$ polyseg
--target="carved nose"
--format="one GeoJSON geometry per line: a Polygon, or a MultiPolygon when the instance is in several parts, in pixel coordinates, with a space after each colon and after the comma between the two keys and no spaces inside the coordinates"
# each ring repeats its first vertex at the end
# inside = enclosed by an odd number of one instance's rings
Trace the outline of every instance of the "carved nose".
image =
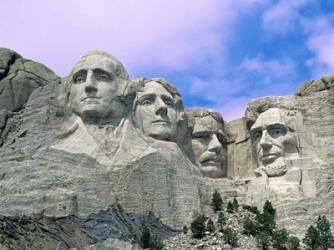
{"type": "Polygon", "coordinates": [[[208,150],[214,152],[219,152],[221,150],[222,146],[216,135],[217,134],[212,134],[211,137],[211,139],[208,146],[208,150]]]}
{"type": "Polygon", "coordinates": [[[161,115],[166,115],[167,113],[167,107],[165,103],[164,104],[163,100],[159,99],[157,99],[156,104],[156,108],[155,113],[161,115]]]}
{"type": "Polygon", "coordinates": [[[262,134],[261,139],[259,143],[259,145],[260,145],[262,149],[267,150],[271,148],[272,146],[272,144],[269,136],[266,130],[264,130],[262,134]]]}
{"type": "Polygon", "coordinates": [[[92,72],[88,72],[87,74],[85,86],[85,91],[88,93],[97,92],[97,84],[96,79],[93,74],[92,72]]]}

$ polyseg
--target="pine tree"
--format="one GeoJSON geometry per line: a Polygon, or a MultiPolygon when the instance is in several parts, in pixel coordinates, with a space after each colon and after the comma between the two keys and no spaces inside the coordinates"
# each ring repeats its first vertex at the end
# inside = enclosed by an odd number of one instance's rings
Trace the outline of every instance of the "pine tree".
{"type": "Polygon", "coordinates": [[[227,210],[225,210],[229,213],[233,213],[234,211],[234,207],[231,201],[229,201],[227,205],[227,210]]]}
{"type": "Polygon", "coordinates": [[[272,206],[270,202],[270,201],[267,200],[264,205],[262,213],[256,215],[256,220],[258,221],[259,225],[259,231],[266,234],[272,235],[273,231],[276,227],[275,217],[276,211],[272,206]]]}
{"type": "Polygon", "coordinates": [[[237,247],[238,243],[238,236],[237,231],[232,229],[233,228],[227,228],[223,230],[223,235],[224,241],[228,243],[233,247],[237,247]]]}
{"type": "Polygon", "coordinates": [[[289,234],[287,230],[285,229],[279,229],[274,232],[272,236],[272,247],[273,245],[274,249],[281,250],[286,250],[287,248],[287,243],[289,238],[289,234]]]}
{"type": "Polygon", "coordinates": [[[320,238],[320,234],[317,228],[316,228],[311,225],[307,230],[307,231],[303,240],[303,242],[305,245],[305,249],[308,250],[312,250],[318,248],[318,247],[320,244],[319,240],[320,238]]]}
{"type": "Polygon", "coordinates": [[[316,227],[315,227],[311,225],[308,229],[303,240],[303,242],[305,245],[305,249],[311,250],[315,249],[324,250],[334,247],[333,244],[333,237],[330,228],[330,223],[324,214],[322,217],[320,214],[317,220],[316,227]]]}
{"type": "Polygon", "coordinates": [[[141,239],[141,245],[143,249],[146,249],[150,247],[151,238],[152,238],[150,231],[147,227],[144,227],[144,228],[141,239]]]}
{"type": "Polygon", "coordinates": [[[257,207],[253,206],[246,205],[242,205],[242,207],[243,209],[248,211],[257,215],[258,214],[260,213],[257,207]]]}
{"type": "Polygon", "coordinates": [[[222,202],[223,204],[222,199],[220,194],[216,189],[212,196],[212,205],[215,212],[222,210],[222,202]]]}
{"type": "Polygon", "coordinates": [[[214,233],[215,231],[215,227],[213,221],[210,219],[212,218],[210,218],[207,223],[207,231],[211,232],[209,233],[214,233]]]}
{"type": "Polygon", "coordinates": [[[270,236],[266,234],[260,234],[256,236],[256,239],[257,243],[261,248],[265,250],[269,249],[270,243],[270,236]]]}
{"type": "Polygon", "coordinates": [[[235,196],[232,202],[232,206],[233,204],[234,211],[237,211],[239,207],[239,204],[236,198],[235,196]]]}
{"type": "Polygon", "coordinates": [[[271,217],[275,217],[276,213],[276,211],[273,207],[270,201],[266,200],[266,201],[263,208],[263,213],[269,213],[269,214],[273,216],[271,217]]]}
{"type": "Polygon", "coordinates": [[[163,243],[158,237],[155,236],[151,237],[151,239],[149,245],[149,249],[152,250],[162,250],[164,248],[164,244],[163,243]]]}
{"type": "Polygon", "coordinates": [[[194,238],[202,238],[204,236],[205,230],[205,219],[204,215],[199,215],[192,221],[191,226],[191,228],[192,234],[194,238]]]}
{"type": "Polygon", "coordinates": [[[330,223],[324,214],[323,216],[319,215],[319,216],[316,225],[316,227],[319,233],[319,240],[320,248],[323,249],[328,249],[331,245],[332,239],[333,241],[333,236],[331,232],[330,225],[330,223]]]}
{"type": "Polygon", "coordinates": [[[226,218],[223,213],[224,212],[220,212],[218,216],[218,218],[217,222],[220,226],[220,229],[218,230],[222,231],[223,227],[224,224],[225,226],[226,222],[226,218]]]}
{"type": "Polygon", "coordinates": [[[297,237],[291,236],[290,236],[287,242],[287,249],[290,250],[301,250],[300,241],[297,237]]]}
{"type": "Polygon", "coordinates": [[[267,212],[264,212],[255,216],[256,220],[259,224],[259,229],[258,227],[259,232],[266,234],[272,235],[273,232],[276,227],[276,223],[272,215],[267,212]]]}
{"type": "Polygon", "coordinates": [[[248,217],[247,216],[243,222],[243,234],[256,236],[257,235],[259,231],[258,232],[259,227],[257,223],[248,217]]]}
{"type": "Polygon", "coordinates": [[[183,230],[182,230],[184,234],[187,234],[188,233],[188,229],[186,225],[184,225],[183,230]]]}

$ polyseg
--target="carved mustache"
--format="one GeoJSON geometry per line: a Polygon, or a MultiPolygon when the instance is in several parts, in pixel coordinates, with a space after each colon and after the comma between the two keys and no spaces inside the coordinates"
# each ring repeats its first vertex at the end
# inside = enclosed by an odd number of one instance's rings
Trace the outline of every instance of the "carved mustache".
{"type": "Polygon", "coordinates": [[[199,161],[201,163],[208,161],[213,161],[218,163],[223,160],[220,153],[210,152],[206,152],[204,153],[200,156],[199,161]]]}

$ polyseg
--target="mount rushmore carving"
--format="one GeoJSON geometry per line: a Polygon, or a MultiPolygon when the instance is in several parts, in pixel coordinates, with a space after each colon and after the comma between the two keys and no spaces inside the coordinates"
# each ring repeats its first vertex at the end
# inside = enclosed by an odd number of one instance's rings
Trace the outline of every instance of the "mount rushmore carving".
{"type": "MultiPolygon", "coordinates": [[[[142,78],[135,80],[130,79],[123,64],[106,52],[94,51],[85,54],[75,65],[69,75],[62,79],[43,66],[32,66],[29,70],[33,71],[34,79],[27,77],[31,73],[18,68],[21,58],[17,53],[1,48],[0,73],[1,100],[7,100],[0,103],[1,114],[0,119],[1,140],[0,155],[0,180],[1,184],[0,213],[4,215],[42,213],[54,216],[78,215],[83,216],[98,212],[116,202],[130,212],[145,213],[152,212],[168,225],[175,228],[180,228],[191,221],[193,213],[200,211],[211,214],[210,199],[213,190],[218,190],[225,199],[236,197],[242,201],[261,206],[267,198],[277,206],[279,222],[300,234],[308,220],[321,213],[334,222],[333,204],[334,134],[334,97],[332,76],[306,83],[295,96],[277,97],[266,97],[250,101],[244,117],[230,122],[225,122],[221,114],[214,110],[199,108],[184,109],[181,93],[172,84],[161,78],[142,78]],[[9,90],[8,85],[16,87],[9,90]],[[14,100],[8,100],[10,94],[14,100]]],[[[39,64],[29,61],[29,65],[39,64]]]]}

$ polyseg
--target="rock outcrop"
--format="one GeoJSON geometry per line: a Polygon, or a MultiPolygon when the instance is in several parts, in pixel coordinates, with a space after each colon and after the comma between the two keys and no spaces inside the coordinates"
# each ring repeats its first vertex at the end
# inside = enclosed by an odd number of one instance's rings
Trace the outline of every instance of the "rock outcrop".
{"type": "Polygon", "coordinates": [[[166,239],[174,235],[179,232],[165,226],[152,214],[143,215],[143,214],[126,213],[119,205],[115,204],[111,207],[85,217],[67,216],[59,218],[45,216],[44,214],[36,214],[29,216],[24,215],[12,217],[0,216],[0,243],[1,249],[33,249],[37,250],[50,249],[121,249],[127,250],[140,249],[140,241],[145,228],[149,228],[153,234],[162,239],[166,239]]]}

